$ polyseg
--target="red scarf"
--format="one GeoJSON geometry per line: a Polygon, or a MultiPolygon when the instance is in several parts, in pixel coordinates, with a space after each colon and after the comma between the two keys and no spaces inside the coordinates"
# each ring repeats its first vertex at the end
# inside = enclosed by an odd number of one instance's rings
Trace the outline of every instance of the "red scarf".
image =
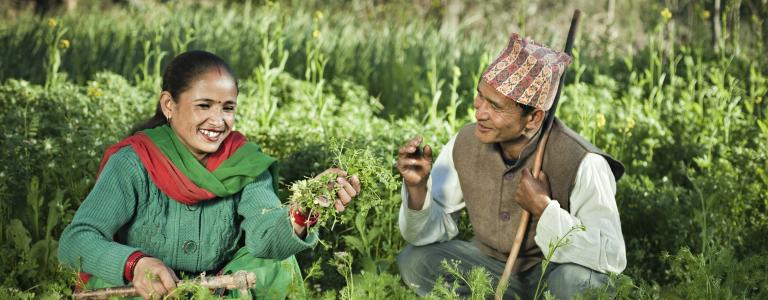
{"type": "MultiPolygon", "coordinates": [[[[171,162],[159,148],[154,144],[150,138],[141,132],[139,132],[123,140],[107,149],[101,162],[97,179],[111,155],[126,146],[131,146],[139,157],[153,182],[160,190],[171,198],[187,205],[194,205],[200,201],[215,198],[214,194],[197,186],[171,162]]],[[[210,171],[215,170],[221,163],[227,159],[240,147],[246,143],[245,136],[234,130],[222,143],[218,150],[214,153],[209,155],[205,167],[210,171]]]]}
{"type": "MultiPolygon", "coordinates": [[[[203,200],[215,198],[214,194],[196,185],[174,165],[146,134],[138,132],[107,149],[101,162],[97,178],[112,155],[124,147],[131,146],[137,154],[148,172],[151,179],[160,190],[172,199],[187,205],[193,205],[203,200]]],[[[247,142],[245,136],[234,130],[222,143],[217,151],[209,155],[205,165],[206,169],[212,172],[247,142]]],[[[79,272],[80,281],[75,285],[75,292],[82,291],[92,275],[84,272],[79,272]]]]}

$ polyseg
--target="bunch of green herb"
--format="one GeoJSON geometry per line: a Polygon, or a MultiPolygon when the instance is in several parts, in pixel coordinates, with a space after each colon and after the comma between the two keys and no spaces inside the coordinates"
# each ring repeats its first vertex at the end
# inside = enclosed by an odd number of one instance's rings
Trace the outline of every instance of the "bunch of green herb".
{"type": "Polygon", "coordinates": [[[318,219],[318,224],[325,224],[328,220],[333,219],[335,224],[336,215],[332,200],[333,202],[336,197],[336,194],[341,187],[333,184],[337,180],[338,174],[330,172],[327,172],[313,178],[296,181],[290,188],[292,194],[290,198],[291,205],[296,204],[304,209],[305,214],[310,215],[316,215],[318,219]]]}
{"type": "MultiPolygon", "coordinates": [[[[344,143],[333,140],[329,143],[333,157],[333,165],[347,172],[346,180],[351,182],[353,176],[359,180],[361,189],[352,202],[356,211],[366,211],[381,203],[382,198],[379,192],[383,190],[393,190],[395,184],[390,168],[383,163],[383,159],[376,155],[368,148],[345,148],[344,143]]],[[[345,223],[353,218],[353,214],[340,214],[335,210],[334,202],[337,197],[337,192],[342,188],[339,184],[335,184],[339,174],[331,172],[327,172],[315,177],[297,181],[290,186],[292,194],[290,198],[291,205],[295,204],[303,208],[305,213],[317,215],[319,226],[325,226],[332,220],[331,227],[338,221],[345,223]]]]}

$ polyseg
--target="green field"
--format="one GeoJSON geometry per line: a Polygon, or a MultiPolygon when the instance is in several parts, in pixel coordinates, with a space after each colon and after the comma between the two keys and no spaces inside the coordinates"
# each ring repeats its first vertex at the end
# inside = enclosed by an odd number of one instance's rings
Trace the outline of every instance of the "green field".
{"type": "MultiPolygon", "coordinates": [[[[765,0],[615,1],[493,1],[314,1],[137,1],[133,4],[81,0],[72,11],[60,6],[41,14],[23,4],[0,4],[0,119],[3,123],[0,168],[0,299],[70,298],[76,272],[60,265],[56,256],[57,239],[92,186],[104,149],[126,136],[131,125],[152,115],[157,102],[162,69],[172,57],[187,50],[203,49],[221,56],[233,66],[240,80],[236,128],[281,162],[281,199],[288,201],[291,183],[312,176],[338,162],[357,163],[367,195],[336,223],[320,229],[321,245],[298,255],[310,298],[375,299],[408,299],[417,297],[400,281],[395,258],[405,243],[397,228],[401,180],[393,166],[398,147],[410,137],[420,134],[437,149],[474,117],[472,102],[480,73],[505,45],[511,32],[518,32],[557,49],[562,49],[573,9],[583,10],[582,23],[557,114],[566,124],[624,163],[627,174],[618,182],[617,197],[629,262],[624,274],[610,277],[619,299],[768,299],[768,103],[768,4],[765,0]]],[[[449,287],[435,292],[435,299],[452,298],[449,287]]],[[[471,279],[480,299],[484,278],[471,279]]]]}

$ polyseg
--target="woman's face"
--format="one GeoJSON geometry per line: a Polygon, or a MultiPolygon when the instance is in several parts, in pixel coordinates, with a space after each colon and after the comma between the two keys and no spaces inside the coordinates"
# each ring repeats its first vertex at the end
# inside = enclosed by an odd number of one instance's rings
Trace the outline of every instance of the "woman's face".
{"type": "Polygon", "coordinates": [[[237,88],[233,79],[225,69],[217,67],[213,67],[193,80],[187,90],[181,93],[178,98],[174,100],[169,92],[165,91],[161,93],[161,106],[165,114],[169,119],[169,124],[181,141],[197,159],[202,161],[206,155],[217,151],[225,138],[231,133],[235,120],[235,112],[237,97],[237,88]]]}

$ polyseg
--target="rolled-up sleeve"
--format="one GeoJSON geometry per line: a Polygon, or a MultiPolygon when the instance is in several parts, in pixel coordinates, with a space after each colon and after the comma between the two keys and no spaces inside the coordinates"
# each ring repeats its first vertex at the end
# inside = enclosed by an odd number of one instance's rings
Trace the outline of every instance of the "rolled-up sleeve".
{"type": "Polygon", "coordinates": [[[627,265],[625,245],[621,229],[619,214],[615,199],[616,185],[615,179],[606,160],[601,155],[590,153],[585,156],[580,165],[573,190],[570,197],[570,213],[561,208],[557,201],[552,200],[542,214],[537,226],[535,240],[536,244],[542,249],[544,255],[548,255],[550,243],[555,243],[558,239],[562,238],[575,226],[584,225],[585,231],[575,230],[567,236],[568,244],[555,250],[552,261],[559,263],[575,263],[603,273],[621,273],[627,265]]]}
{"type": "Polygon", "coordinates": [[[133,218],[139,198],[146,195],[147,183],[145,173],[141,168],[140,162],[135,153],[126,148],[119,151],[109,158],[102,171],[94,187],[78,209],[72,221],[65,229],[61,235],[58,252],[59,259],[65,264],[79,271],[92,274],[111,284],[118,285],[124,284],[124,270],[125,264],[130,254],[140,249],[115,242],[114,237],[118,230],[133,218]]]}
{"type": "Polygon", "coordinates": [[[456,221],[452,218],[451,214],[464,208],[463,194],[460,188],[458,175],[454,166],[452,154],[455,141],[455,135],[442,149],[432,168],[428,181],[426,198],[421,210],[410,209],[407,204],[409,195],[404,184],[401,190],[402,203],[399,214],[399,228],[404,239],[411,244],[419,246],[437,242],[447,241],[455,237],[458,233],[458,227],[456,221]]]}
{"type": "Polygon", "coordinates": [[[242,228],[245,234],[246,247],[252,255],[265,258],[284,259],[300,251],[313,247],[318,242],[318,235],[316,231],[310,230],[304,239],[299,238],[295,233],[290,221],[288,208],[282,206],[272,187],[272,179],[269,172],[265,172],[257,177],[255,181],[244,188],[238,208],[238,213],[243,217],[242,228]]]}

